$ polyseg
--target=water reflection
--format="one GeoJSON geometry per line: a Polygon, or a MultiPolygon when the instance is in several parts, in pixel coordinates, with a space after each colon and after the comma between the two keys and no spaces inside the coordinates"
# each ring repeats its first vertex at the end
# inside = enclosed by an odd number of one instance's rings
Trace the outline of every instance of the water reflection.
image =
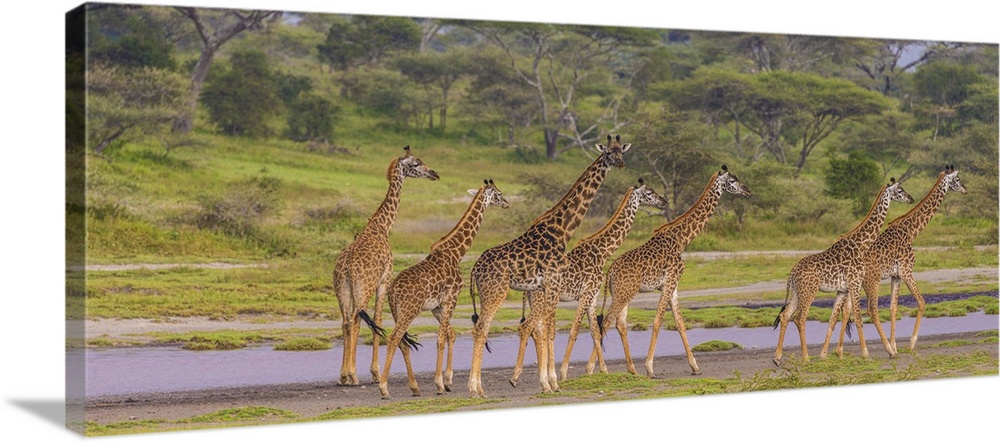
{"type": "MultiPolygon", "coordinates": [[[[257,385],[324,381],[335,382],[339,374],[342,347],[336,346],[328,351],[306,352],[275,351],[269,346],[260,346],[241,350],[219,351],[193,351],[174,348],[147,348],[92,350],[86,351],[86,397],[257,385]]],[[[774,348],[778,333],[770,327],[752,328],[730,327],[713,329],[695,328],[687,330],[689,342],[694,345],[711,340],[734,341],[746,348],[774,348]]],[[[924,318],[921,325],[921,336],[936,334],[998,329],[998,316],[976,312],[963,317],[924,318]]],[[[483,366],[487,368],[512,365],[516,357],[518,343],[516,335],[505,334],[490,337],[492,352],[484,355],[483,366]]],[[[436,350],[433,336],[426,335],[422,349],[412,355],[414,369],[419,372],[434,371],[436,350]]],[[[676,331],[662,330],[659,335],[656,356],[684,354],[676,331]]],[[[642,364],[648,348],[650,334],[649,330],[628,332],[635,364],[642,364]]],[[[471,340],[469,336],[458,336],[455,350],[455,370],[460,371],[468,369],[471,340]]],[[[589,333],[584,330],[577,341],[570,359],[578,365],[588,359],[591,349],[589,333]]],[[[621,340],[613,329],[605,338],[605,356],[610,360],[623,358],[621,340]]],[[[358,345],[359,375],[363,383],[369,380],[368,367],[371,357],[371,345],[358,345]]],[[[820,345],[825,337],[826,325],[811,321],[807,329],[807,342],[820,345]]],[[[897,342],[905,346],[913,327],[913,317],[897,320],[897,342]]],[[[865,328],[870,354],[880,357],[884,353],[873,325],[865,328]]],[[[561,361],[567,337],[566,333],[559,333],[556,340],[557,364],[561,361]]],[[[798,348],[797,332],[790,327],[786,341],[786,351],[798,348]]],[[[401,356],[397,354],[391,373],[406,373],[401,356]]],[[[525,359],[526,367],[535,363],[535,354],[530,342],[525,359]]],[[[384,361],[384,346],[380,361],[384,361]]]]}

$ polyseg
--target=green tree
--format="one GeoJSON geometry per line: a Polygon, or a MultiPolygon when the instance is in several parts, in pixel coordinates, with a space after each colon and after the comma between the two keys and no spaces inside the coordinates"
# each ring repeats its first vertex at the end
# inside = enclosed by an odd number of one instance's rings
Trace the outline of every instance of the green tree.
{"type": "Polygon", "coordinates": [[[111,65],[130,67],[149,67],[172,70],[178,66],[174,56],[174,43],[171,39],[171,34],[175,29],[168,16],[161,14],[159,8],[139,8],[120,5],[104,5],[105,7],[88,9],[90,16],[87,43],[91,60],[111,65]]]}
{"type": "Polygon", "coordinates": [[[324,140],[328,142],[332,139],[335,121],[341,110],[325,98],[314,95],[305,95],[298,98],[289,105],[289,111],[287,119],[289,138],[299,141],[308,140],[324,140]]]}
{"type": "Polygon", "coordinates": [[[508,67],[506,59],[493,48],[487,47],[472,53],[468,71],[472,78],[470,85],[466,88],[467,93],[461,104],[462,113],[473,122],[492,127],[502,127],[496,141],[504,146],[517,144],[517,130],[529,126],[536,118],[534,110],[536,102],[533,90],[517,76],[515,72],[508,67]]]}
{"type": "Polygon", "coordinates": [[[917,170],[907,161],[913,151],[932,148],[932,143],[917,130],[916,121],[912,114],[895,110],[881,114],[864,116],[853,123],[846,125],[837,143],[842,151],[849,152],[855,150],[859,150],[865,153],[867,157],[877,162],[882,170],[881,180],[887,180],[891,172],[898,167],[907,167],[902,173],[897,173],[896,176],[901,183],[906,180],[917,170]]]}
{"type": "Polygon", "coordinates": [[[321,61],[330,65],[331,69],[335,68],[342,71],[365,64],[379,64],[386,55],[394,52],[419,50],[422,39],[422,29],[413,19],[403,17],[358,15],[346,18],[330,26],[325,42],[317,46],[318,54],[321,61]]]}
{"type": "Polygon", "coordinates": [[[881,180],[878,165],[873,161],[865,156],[863,152],[856,150],[849,153],[846,159],[835,156],[830,158],[825,174],[826,193],[833,197],[851,200],[854,215],[863,215],[870,208],[873,196],[880,187],[881,180]]]}
{"type": "Polygon", "coordinates": [[[699,197],[703,190],[710,172],[718,169],[721,165],[716,153],[704,146],[704,141],[709,132],[706,126],[689,113],[674,111],[665,107],[637,114],[629,128],[632,133],[630,139],[633,144],[641,147],[636,153],[635,160],[629,162],[629,169],[649,178],[648,181],[658,180],[663,187],[663,195],[669,202],[671,207],[663,212],[668,218],[672,218],[688,209],[699,197]]]}
{"type": "Polygon", "coordinates": [[[87,71],[87,143],[96,153],[103,153],[106,148],[114,143],[144,136],[163,134],[175,117],[184,112],[188,93],[182,76],[172,71],[148,67],[128,69],[92,62],[87,71]]]}
{"type": "Polygon", "coordinates": [[[533,90],[544,139],[546,156],[552,160],[562,152],[577,147],[583,147],[597,141],[603,133],[617,130],[621,123],[606,128],[608,122],[617,120],[619,106],[625,94],[605,98],[599,114],[586,117],[578,105],[580,90],[592,75],[606,74],[610,78],[609,66],[626,58],[628,53],[636,48],[652,45],[659,39],[655,31],[636,28],[624,28],[514,23],[479,23],[465,23],[502,50],[507,56],[511,67],[520,79],[533,90]],[[568,146],[560,149],[559,142],[561,135],[571,140],[568,146]]]}
{"type": "Polygon", "coordinates": [[[265,136],[270,134],[269,120],[279,114],[282,105],[275,82],[275,77],[264,54],[258,51],[235,52],[230,58],[228,68],[217,76],[213,76],[204,89],[201,100],[208,111],[210,120],[228,135],[265,136]]]}
{"type": "MultiPolygon", "coordinates": [[[[996,90],[983,86],[987,80],[971,66],[947,62],[934,62],[921,67],[913,76],[915,90],[920,99],[916,109],[917,113],[925,116],[932,120],[929,124],[933,129],[933,137],[954,134],[963,122],[959,119],[959,108],[971,97],[976,96],[978,103],[983,96],[983,91],[987,94],[996,90]]],[[[966,107],[966,110],[976,109],[980,110],[982,106],[966,107]]]]}
{"type": "Polygon", "coordinates": [[[462,50],[454,49],[447,52],[428,52],[405,54],[400,56],[393,60],[392,65],[408,78],[423,87],[428,96],[437,95],[437,99],[429,100],[428,119],[428,129],[434,129],[434,107],[438,110],[440,131],[444,132],[446,128],[448,111],[451,91],[457,80],[468,71],[468,54],[462,50]]]}
{"type": "Polygon", "coordinates": [[[193,68],[191,76],[188,110],[174,124],[174,130],[186,133],[192,129],[194,111],[201,94],[207,75],[216,55],[221,48],[234,37],[245,31],[263,29],[272,22],[281,18],[283,12],[257,10],[245,11],[230,9],[203,9],[191,7],[175,7],[174,9],[193,24],[202,46],[200,51],[200,55],[193,68]]]}

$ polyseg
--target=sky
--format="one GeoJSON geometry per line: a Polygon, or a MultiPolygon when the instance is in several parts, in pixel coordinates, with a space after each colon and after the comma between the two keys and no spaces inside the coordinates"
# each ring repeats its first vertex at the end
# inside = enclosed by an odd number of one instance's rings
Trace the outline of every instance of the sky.
{"type": "MultiPolygon", "coordinates": [[[[114,440],[213,440],[221,436],[250,441],[290,438],[303,441],[377,438],[381,440],[481,440],[524,438],[569,438],[608,439],[623,432],[639,437],[697,439],[779,439],[792,436],[823,440],[864,435],[866,431],[892,432],[895,437],[947,438],[953,440],[991,430],[1000,393],[1000,377],[716,396],[440,415],[146,435],[114,440]]],[[[5,62],[2,71],[3,153],[0,162],[3,196],[0,205],[3,287],[3,340],[7,351],[0,369],[4,400],[0,402],[5,440],[77,440],[76,436],[62,428],[60,408],[64,392],[63,335],[63,170],[63,14],[80,3],[58,0],[45,2],[17,2],[5,7],[8,19],[0,30],[5,62]]],[[[185,0],[184,5],[507,20],[673,28],[986,42],[1000,42],[996,17],[971,0],[955,0],[925,8],[909,3],[846,0],[834,2],[744,1],[652,2],[639,0],[556,2],[505,0],[501,2],[467,2],[380,0],[317,3],[304,0],[259,0],[221,1],[185,0]]]]}

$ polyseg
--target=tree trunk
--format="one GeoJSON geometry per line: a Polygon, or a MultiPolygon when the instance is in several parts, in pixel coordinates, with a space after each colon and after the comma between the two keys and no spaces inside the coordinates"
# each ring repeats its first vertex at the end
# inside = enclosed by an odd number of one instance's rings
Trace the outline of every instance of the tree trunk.
{"type": "Polygon", "coordinates": [[[213,46],[206,46],[203,50],[200,57],[195,66],[192,73],[191,80],[190,93],[187,105],[187,111],[180,116],[174,123],[173,129],[177,132],[184,133],[189,133],[193,126],[193,118],[202,89],[217,48],[213,46]]]}
{"type": "Polygon", "coordinates": [[[546,155],[548,159],[555,159],[558,154],[557,145],[559,129],[550,128],[544,129],[544,133],[546,149],[546,155]]]}

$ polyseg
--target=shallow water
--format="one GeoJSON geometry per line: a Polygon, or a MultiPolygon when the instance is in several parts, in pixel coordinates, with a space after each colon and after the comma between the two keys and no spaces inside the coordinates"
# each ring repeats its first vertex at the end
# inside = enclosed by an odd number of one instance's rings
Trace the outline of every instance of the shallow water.
{"type": "MultiPolygon", "coordinates": [[[[217,351],[193,351],[174,348],[99,349],[86,351],[86,397],[205,389],[209,388],[324,381],[335,382],[339,375],[342,347],[335,345],[331,350],[304,352],[276,351],[266,345],[239,350],[217,351]]],[[[711,340],[720,340],[738,343],[745,348],[774,348],[779,333],[770,327],[750,328],[731,327],[710,329],[700,328],[688,329],[687,336],[692,346],[711,340]]],[[[988,330],[998,329],[998,316],[976,312],[963,317],[923,318],[920,335],[988,330]]],[[[516,358],[518,343],[516,335],[506,334],[489,337],[492,353],[484,353],[484,368],[511,366],[516,358]]],[[[431,372],[435,369],[436,350],[434,337],[427,334],[419,351],[410,353],[415,372],[431,372]]],[[[660,330],[655,355],[662,356],[684,354],[678,333],[671,330],[660,330]]],[[[647,331],[629,331],[628,336],[633,360],[640,370],[647,352],[651,332],[647,331]]],[[[472,338],[466,335],[457,337],[454,358],[456,371],[468,370],[472,338]]],[[[572,363],[586,363],[592,348],[589,331],[584,329],[578,337],[571,358],[572,363]]],[[[622,344],[616,331],[612,330],[605,337],[605,358],[611,360],[623,358],[622,344]]],[[[362,382],[370,380],[371,345],[358,345],[359,377],[362,382]]],[[[826,323],[810,322],[807,328],[808,344],[821,344],[826,334],[826,323]]],[[[875,328],[869,324],[865,329],[870,354],[880,357],[884,352],[875,328]]],[[[912,331],[914,320],[908,317],[897,321],[897,342],[904,347],[912,331]]],[[[799,339],[794,325],[790,325],[785,338],[785,351],[798,351],[799,339]]],[[[562,331],[556,338],[556,366],[561,362],[568,334],[562,331]]],[[[391,373],[405,374],[405,366],[401,354],[396,353],[391,373]]],[[[525,367],[533,365],[536,358],[533,344],[529,342],[525,357],[525,367]]],[[[385,345],[380,348],[380,364],[384,365],[385,345]]],[[[831,346],[832,352],[837,336],[835,332],[831,346]]],[[[888,335],[888,322],[882,325],[888,335]]]]}

